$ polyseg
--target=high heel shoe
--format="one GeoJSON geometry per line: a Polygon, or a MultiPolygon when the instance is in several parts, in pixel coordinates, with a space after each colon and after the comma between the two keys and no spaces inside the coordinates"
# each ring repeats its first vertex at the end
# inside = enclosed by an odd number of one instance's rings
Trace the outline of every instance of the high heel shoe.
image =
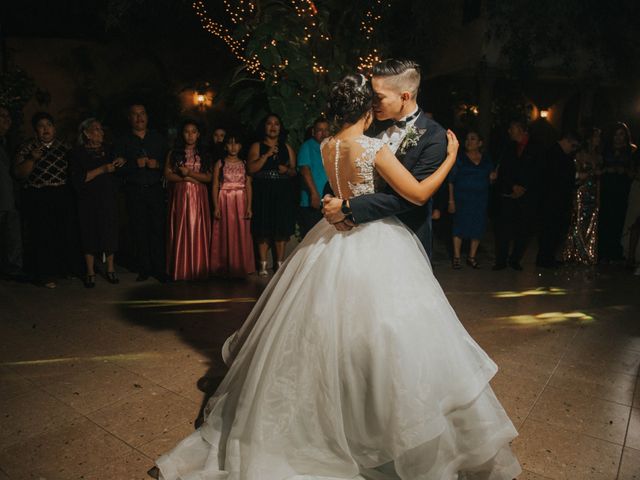
{"type": "Polygon", "coordinates": [[[282,261],[277,261],[275,271],[278,271],[282,266],[284,262],[282,261]]]}
{"type": "Polygon", "coordinates": [[[268,275],[267,266],[267,261],[260,261],[260,268],[258,272],[258,275],[261,276],[266,276],[268,275]]]}
{"type": "Polygon", "coordinates": [[[111,271],[113,272],[106,272],[106,278],[109,283],[113,284],[117,284],[119,283],[119,279],[115,271],[111,271]]]}
{"type": "Polygon", "coordinates": [[[453,257],[452,262],[452,268],[456,270],[460,269],[462,268],[461,261],[460,257],[453,257]]]}
{"type": "Polygon", "coordinates": [[[94,288],[95,286],[95,281],[96,275],[94,274],[92,275],[86,275],[84,280],[84,284],[85,288],[94,288]]]}
{"type": "Polygon", "coordinates": [[[466,263],[474,269],[479,269],[480,267],[475,257],[467,257],[466,263]]]}

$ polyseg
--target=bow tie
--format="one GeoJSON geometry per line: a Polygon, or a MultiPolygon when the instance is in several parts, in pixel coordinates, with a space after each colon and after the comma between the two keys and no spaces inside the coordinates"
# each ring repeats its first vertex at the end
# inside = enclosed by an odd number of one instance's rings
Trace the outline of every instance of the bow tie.
{"type": "Polygon", "coordinates": [[[420,113],[420,109],[419,108],[416,112],[403,120],[394,121],[393,125],[398,127],[402,129],[406,128],[407,123],[411,122],[412,121],[418,117],[420,113]]]}

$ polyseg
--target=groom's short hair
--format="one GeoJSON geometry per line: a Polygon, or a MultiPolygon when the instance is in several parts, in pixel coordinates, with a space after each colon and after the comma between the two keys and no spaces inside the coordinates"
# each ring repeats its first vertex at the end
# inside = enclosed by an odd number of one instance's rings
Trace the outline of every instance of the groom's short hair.
{"type": "Polygon", "coordinates": [[[374,77],[378,77],[389,78],[397,87],[400,91],[408,91],[414,99],[417,96],[421,80],[420,65],[412,60],[386,59],[374,66],[372,73],[374,77]],[[390,77],[394,77],[392,80],[390,77]]]}

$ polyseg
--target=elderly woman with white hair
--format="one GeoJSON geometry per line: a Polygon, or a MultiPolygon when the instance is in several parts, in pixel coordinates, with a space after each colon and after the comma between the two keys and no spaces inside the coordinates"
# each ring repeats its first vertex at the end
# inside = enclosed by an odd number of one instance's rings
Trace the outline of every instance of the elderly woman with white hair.
{"type": "Polygon", "coordinates": [[[117,248],[118,234],[117,205],[117,181],[112,174],[125,163],[124,159],[115,157],[111,148],[104,145],[104,132],[100,121],[94,118],[89,118],[80,123],[77,145],[72,154],[70,164],[70,172],[73,185],[77,193],[79,221],[82,247],[86,263],[85,287],[92,289],[95,285],[95,255],[105,255],[107,262],[106,280],[114,285],[120,281],[115,271],[114,254],[117,248]]]}

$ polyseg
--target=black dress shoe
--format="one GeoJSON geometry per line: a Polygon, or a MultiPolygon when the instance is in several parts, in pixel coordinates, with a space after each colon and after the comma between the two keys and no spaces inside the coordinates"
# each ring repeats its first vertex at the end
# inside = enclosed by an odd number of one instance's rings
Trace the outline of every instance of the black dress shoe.
{"type": "Polygon", "coordinates": [[[84,284],[85,288],[94,288],[95,286],[95,280],[96,276],[95,274],[93,275],[86,275],[84,280],[84,284]]]}
{"type": "Polygon", "coordinates": [[[106,278],[109,283],[113,284],[117,284],[119,283],[119,279],[115,271],[113,272],[106,272],[106,278]]]}
{"type": "Polygon", "coordinates": [[[509,266],[514,270],[518,271],[522,271],[523,269],[523,268],[519,262],[511,261],[513,262],[509,262],[509,266]]]}
{"type": "Polygon", "coordinates": [[[148,280],[149,276],[148,275],[143,273],[139,273],[137,277],[136,278],[136,282],[140,282],[148,280]]]}
{"type": "Polygon", "coordinates": [[[503,270],[507,268],[507,265],[502,263],[497,264],[493,265],[492,270],[493,271],[499,271],[503,270]]]}

